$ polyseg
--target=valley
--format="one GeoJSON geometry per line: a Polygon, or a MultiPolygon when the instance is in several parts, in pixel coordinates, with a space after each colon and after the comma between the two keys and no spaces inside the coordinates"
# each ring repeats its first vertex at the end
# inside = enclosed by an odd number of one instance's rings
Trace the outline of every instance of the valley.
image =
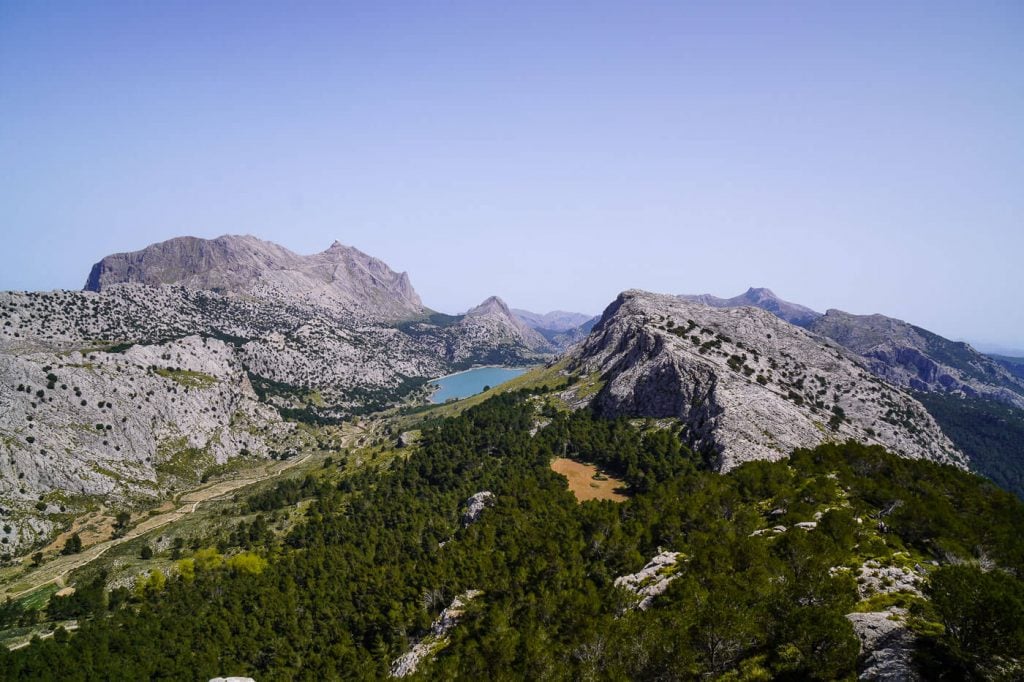
{"type": "Polygon", "coordinates": [[[925,679],[944,668],[975,676],[1021,669],[1024,651],[1017,648],[1024,505],[973,470],[1018,493],[1023,466],[1014,459],[1018,386],[1003,364],[901,321],[816,312],[755,288],[734,299],[622,291],[597,318],[561,311],[541,315],[512,308],[495,295],[460,315],[444,315],[422,305],[406,274],[341,243],[308,257],[247,236],[178,240],[105,259],[92,268],[85,292],[0,293],[0,514],[5,524],[0,586],[0,678],[46,678],[77,660],[92,678],[208,679],[229,673],[263,679],[403,676],[589,678],[841,679],[896,668],[905,679],[925,679]],[[993,626],[1005,648],[962,651],[951,637],[964,604],[990,611],[1008,603],[1007,617],[993,626]],[[987,587],[943,601],[962,581],[987,587]]]}

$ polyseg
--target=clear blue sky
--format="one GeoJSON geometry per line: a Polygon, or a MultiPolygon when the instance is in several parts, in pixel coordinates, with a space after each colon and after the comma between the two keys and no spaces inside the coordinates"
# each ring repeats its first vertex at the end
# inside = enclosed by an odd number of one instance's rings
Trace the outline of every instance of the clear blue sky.
{"type": "Polygon", "coordinates": [[[407,271],[427,305],[448,312],[462,311],[494,292],[519,307],[598,312],[623,288],[733,295],[755,284],[812,307],[893,314],[948,336],[1024,345],[1024,2],[512,3],[0,2],[0,289],[80,288],[98,258],[182,234],[252,233],[306,254],[322,250],[338,238],[407,271]]]}

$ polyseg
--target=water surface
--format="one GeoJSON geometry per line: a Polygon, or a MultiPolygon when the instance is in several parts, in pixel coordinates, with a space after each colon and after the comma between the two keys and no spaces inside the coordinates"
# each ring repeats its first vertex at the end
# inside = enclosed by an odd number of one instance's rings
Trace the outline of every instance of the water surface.
{"type": "Polygon", "coordinates": [[[495,387],[526,372],[526,368],[490,367],[480,367],[433,380],[429,384],[438,387],[431,397],[432,403],[443,403],[450,399],[459,399],[471,396],[483,391],[485,387],[495,387]]]}

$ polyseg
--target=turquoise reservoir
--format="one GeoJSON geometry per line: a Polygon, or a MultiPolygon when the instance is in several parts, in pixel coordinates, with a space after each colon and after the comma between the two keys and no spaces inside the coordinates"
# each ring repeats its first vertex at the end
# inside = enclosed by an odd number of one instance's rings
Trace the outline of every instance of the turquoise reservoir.
{"type": "Polygon", "coordinates": [[[484,387],[488,386],[493,388],[526,372],[526,368],[486,367],[481,367],[443,377],[428,382],[438,388],[431,397],[431,403],[443,403],[450,399],[459,399],[471,396],[483,391],[484,387]]]}

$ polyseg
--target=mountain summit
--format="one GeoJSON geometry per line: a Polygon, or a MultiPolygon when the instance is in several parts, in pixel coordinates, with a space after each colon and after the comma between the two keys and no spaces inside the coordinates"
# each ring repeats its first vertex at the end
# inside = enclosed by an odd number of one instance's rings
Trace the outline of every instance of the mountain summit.
{"type": "Polygon", "coordinates": [[[834,343],[760,310],[711,307],[671,296],[633,290],[619,294],[586,340],[567,354],[569,368],[581,376],[599,377],[598,383],[587,391],[597,412],[609,417],[677,418],[684,424],[688,444],[708,457],[718,469],[727,470],[753,459],[779,460],[796,448],[852,439],[880,445],[905,457],[929,459],[964,466],[966,459],[945,436],[921,404],[906,393],[869,374],[856,355],[834,343]]]}
{"type": "Polygon", "coordinates": [[[85,286],[85,290],[99,292],[114,284],[139,283],[154,286],[174,284],[222,293],[258,294],[354,309],[377,317],[399,319],[421,315],[424,311],[422,303],[412,286],[406,273],[396,273],[383,261],[336,241],[326,251],[308,256],[299,255],[281,246],[247,235],[226,235],[213,239],[181,237],[154,244],[138,251],[107,256],[93,266],[85,286]]]}
{"type": "Polygon", "coordinates": [[[807,327],[822,314],[809,308],[782,299],[769,289],[750,287],[745,293],[726,299],[720,298],[710,294],[692,295],[679,295],[678,298],[718,308],[731,308],[749,306],[763,309],[790,323],[803,327],[807,327]]]}
{"type": "Polygon", "coordinates": [[[491,336],[515,343],[519,343],[533,350],[550,350],[547,340],[540,334],[517,317],[503,300],[496,296],[490,296],[477,306],[467,311],[459,325],[467,328],[486,329],[491,336]]]}

